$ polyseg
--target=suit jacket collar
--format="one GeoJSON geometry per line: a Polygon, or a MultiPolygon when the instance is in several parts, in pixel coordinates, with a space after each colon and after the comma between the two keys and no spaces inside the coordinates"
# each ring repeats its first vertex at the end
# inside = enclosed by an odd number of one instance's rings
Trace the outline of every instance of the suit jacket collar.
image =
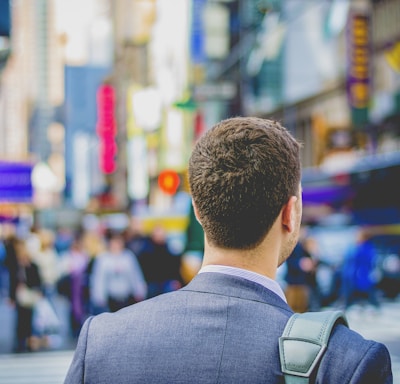
{"type": "Polygon", "coordinates": [[[259,284],[243,278],[216,272],[204,272],[197,275],[184,287],[181,289],[185,290],[216,294],[256,301],[279,307],[292,312],[288,304],[272,291],[259,284]]]}

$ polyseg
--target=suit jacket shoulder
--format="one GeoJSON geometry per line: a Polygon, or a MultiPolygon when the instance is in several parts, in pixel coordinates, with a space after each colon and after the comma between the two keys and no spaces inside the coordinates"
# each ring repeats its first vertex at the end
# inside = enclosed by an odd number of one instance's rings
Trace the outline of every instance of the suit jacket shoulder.
{"type": "MultiPolygon", "coordinates": [[[[203,273],[195,277],[184,289],[146,300],[112,314],[106,313],[89,319],[83,326],[76,351],[65,383],[142,383],[206,384],[210,383],[284,384],[284,378],[280,368],[278,340],[289,318],[293,313],[289,307],[278,295],[258,284],[247,280],[218,273],[203,273]]],[[[367,383],[372,381],[363,381],[372,370],[367,366],[376,358],[375,368],[381,373],[373,373],[379,379],[373,383],[391,383],[386,380],[390,371],[390,363],[386,349],[377,343],[366,341],[354,332],[342,327],[336,327],[321,366],[321,371],[318,375],[318,382],[326,384],[367,383]]]]}
{"type": "Polygon", "coordinates": [[[318,371],[316,383],[347,383],[351,384],[372,383],[378,383],[391,384],[393,381],[391,369],[391,361],[389,353],[387,349],[383,344],[370,340],[366,340],[358,333],[342,325],[338,325],[334,329],[330,338],[326,352],[322,360],[318,371]]]}

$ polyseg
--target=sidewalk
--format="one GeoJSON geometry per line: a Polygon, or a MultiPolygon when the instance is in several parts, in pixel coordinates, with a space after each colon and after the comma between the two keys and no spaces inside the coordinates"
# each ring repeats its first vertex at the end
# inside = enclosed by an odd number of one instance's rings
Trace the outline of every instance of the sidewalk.
{"type": "Polygon", "coordinates": [[[72,360],[72,351],[52,351],[50,352],[42,352],[0,355],[0,383],[5,384],[63,384],[67,372],[72,360]]]}

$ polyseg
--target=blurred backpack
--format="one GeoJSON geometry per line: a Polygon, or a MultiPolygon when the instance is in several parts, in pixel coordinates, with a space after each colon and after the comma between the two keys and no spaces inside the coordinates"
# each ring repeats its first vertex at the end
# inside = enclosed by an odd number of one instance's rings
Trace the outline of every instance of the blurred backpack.
{"type": "Polygon", "coordinates": [[[316,367],[321,359],[327,347],[330,335],[335,325],[340,324],[348,326],[347,320],[342,311],[321,311],[319,312],[314,312],[296,313],[292,315],[287,324],[282,335],[279,339],[279,345],[281,368],[285,376],[285,384],[304,384],[309,383],[310,377],[316,367]]]}

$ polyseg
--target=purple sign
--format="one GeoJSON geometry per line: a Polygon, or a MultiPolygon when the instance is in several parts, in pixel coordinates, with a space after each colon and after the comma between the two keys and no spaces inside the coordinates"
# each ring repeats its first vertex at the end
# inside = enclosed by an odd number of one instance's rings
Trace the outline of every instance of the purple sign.
{"type": "Polygon", "coordinates": [[[30,203],[32,201],[33,193],[33,189],[31,179],[33,165],[28,163],[6,162],[0,161],[0,202],[30,203]]]}

